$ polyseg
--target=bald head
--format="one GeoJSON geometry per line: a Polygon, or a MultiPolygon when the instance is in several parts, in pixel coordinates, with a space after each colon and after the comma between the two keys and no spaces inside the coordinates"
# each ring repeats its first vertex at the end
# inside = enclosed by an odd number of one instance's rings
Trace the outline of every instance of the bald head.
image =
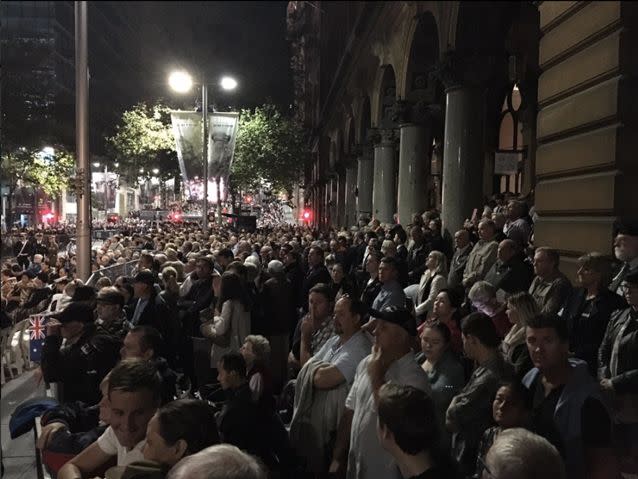
{"type": "Polygon", "coordinates": [[[464,229],[460,229],[462,230],[457,231],[454,236],[454,244],[455,248],[459,249],[463,248],[469,244],[470,240],[469,232],[464,229]]]}

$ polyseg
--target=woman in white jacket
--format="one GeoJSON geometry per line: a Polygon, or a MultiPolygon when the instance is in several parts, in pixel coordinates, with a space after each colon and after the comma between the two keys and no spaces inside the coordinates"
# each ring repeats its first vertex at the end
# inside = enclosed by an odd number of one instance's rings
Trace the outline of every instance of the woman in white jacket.
{"type": "Polygon", "coordinates": [[[213,342],[211,350],[211,367],[216,369],[219,359],[225,354],[232,351],[238,352],[243,344],[245,339],[250,333],[250,306],[244,286],[240,277],[233,273],[227,272],[222,275],[221,281],[220,294],[213,319],[201,325],[201,333],[213,342]]]}
{"type": "Polygon", "coordinates": [[[447,259],[443,253],[435,250],[430,252],[426,260],[426,269],[421,278],[419,284],[419,288],[416,296],[415,307],[415,312],[417,316],[422,316],[423,318],[432,311],[433,305],[437,295],[441,290],[447,287],[447,278],[448,274],[447,259]]]}

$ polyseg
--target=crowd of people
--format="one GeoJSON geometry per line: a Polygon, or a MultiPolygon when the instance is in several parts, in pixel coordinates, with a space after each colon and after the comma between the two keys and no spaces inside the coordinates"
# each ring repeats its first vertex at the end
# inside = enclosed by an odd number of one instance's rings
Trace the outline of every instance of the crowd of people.
{"type": "Polygon", "coordinates": [[[108,477],[231,478],[289,477],[406,478],[630,478],[638,472],[638,224],[619,224],[613,238],[615,259],[593,251],[580,257],[574,286],[562,271],[559,251],[534,243],[532,215],[524,202],[498,196],[448,239],[436,210],[414,215],[409,225],[383,225],[374,220],[349,229],[320,231],[301,226],[279,225],[246,233],[215,225],[206,233],[195,225],[162,223],[144,233],[129,227],[110,237],[94,252],[93,271],[100,272],[115,264],[135,261],[131,274],[104,276],[86,285],[76,277],[74,251],[41,246],[42,232],[35,231],[29,250],[2,267],[3,328],[36,313],[46,312],[46,331],[40,368],[45,382],[58,384],[59,403],[43,414],[39,446],[50,469],[61,479],[101,476],[111,467],[108,477]]]}

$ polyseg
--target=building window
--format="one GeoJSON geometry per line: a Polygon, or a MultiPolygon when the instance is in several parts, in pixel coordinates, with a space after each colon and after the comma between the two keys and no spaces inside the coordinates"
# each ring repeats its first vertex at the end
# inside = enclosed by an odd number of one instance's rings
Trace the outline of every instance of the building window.
{"type": "Polygon", "coordinates": [[[510,192],[508,193],[520,194],[522,189],[522,175],[524,162],[527,160],[526,145],[524,145],[522,130],[522,124],[519,120],[519,111],[521,104],[521,96],[518,86],[515,82],[504,100],[499,123],[499,143],[495,161],[495,191],[503,193],[510,192]],[[515,165],[509,164],[515,168],[504,168],[498,158],[513,158],[517,154],[518,160],[515,165]],[[506,155],[498,155],[502,153],[506,155]]]}

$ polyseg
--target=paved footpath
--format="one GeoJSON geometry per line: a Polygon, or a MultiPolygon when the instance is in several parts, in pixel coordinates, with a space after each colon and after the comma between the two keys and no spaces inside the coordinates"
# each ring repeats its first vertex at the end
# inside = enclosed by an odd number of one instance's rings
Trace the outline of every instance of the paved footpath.
{"type": "Polygon", "coordinates": [[[9,421],[14,410],[21,402],[34,397],[45,397],[45,389],[43,381],[38,387],[34,374],[36,370],[31,370],[12,380],[7,381],[1,388],[1,435],[2,459],[5,469],[3,479],[36,479],[36,474],[34,440],[33,432],[27,433],[13,440],[9,436],[9,421]]]}

